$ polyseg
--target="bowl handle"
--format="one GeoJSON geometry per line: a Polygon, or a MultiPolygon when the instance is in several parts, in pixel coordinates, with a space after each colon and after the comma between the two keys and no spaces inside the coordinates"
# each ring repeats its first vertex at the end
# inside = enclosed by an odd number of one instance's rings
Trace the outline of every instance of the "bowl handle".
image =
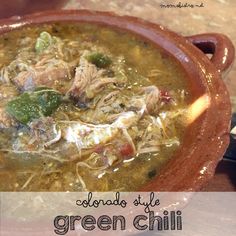
{"type": "Polygon", "coordinates": [[[234,60],[235,50],[233,45],[230,39],[226,36],[222,34],[212,33],[208,33],[210,34],[202,34],[190,36],[186,37],[189,41],[206,54],[212,54],[211,61],[215,66],[220,73],[224,75],[228,72],[232,65],[234,60]]]}

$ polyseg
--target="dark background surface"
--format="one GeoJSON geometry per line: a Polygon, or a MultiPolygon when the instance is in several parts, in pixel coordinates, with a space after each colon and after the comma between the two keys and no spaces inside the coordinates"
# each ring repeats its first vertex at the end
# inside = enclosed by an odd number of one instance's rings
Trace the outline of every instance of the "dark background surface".
{"type": "MultiPolygon", "coordinates": [[[[139,16],[155,22],[155,19],[158,15],[156,10],[153,16],[153,5],[149,10],[149,1],[143,1],[146,3],[139,3],[135,1],[132,3],[120,0],[116,1],[109,1],[109,5],[105,3],[108,1],[87,1],[83,0],[77,1],[63,0],[6,0],[0,2],[0,18],[2,18],[45,10],[49,10],[58,9],[63,7],[70,8],[87,8],[99,10],[108,10],[120,13],[139,16]],[[128,14],[126,11],[127,4],[131,5],[127,8],[128,14]],[[132,11],[132,5],[133,4],[134,9],[132,11]],[[118,3],[122,3],[121,7],[118,3]],[[117,6],[113,4],[116,2],[117,6]],[[144,13],[148,11],[148,14],[144,13]]],[[[188,18],[188,16],[183,15],[182,10],[170,10],[173,14],[163,11],[159,12],[160,16],[163,13],[162,17],[157,19],[159,24],[160,23],[175,31],[181,29],[180,32],[184,29],[188,30],[188,25],[190,28],[189,32],[183,32],[189,34],[198,32],[198,25],[201,30],[208,31],[208,26],[213,31],[218,31],[218,27],[220,31],[227,30],[227,25],[223,28],[219,28],[220,22],[223,22],[222,24],[226,24],[230,14],[226,14],[227,10],[232,9],[232,5],[231,7],[224,3],[221,4],[211,0],[206,3],[211,2],[211,10],[214,9],[218,12],[222,10],[221,14],[214,14],[214,18],[211,18],[212,25],[206,23],[203,25],[197,23],[202,19],[199,17],[210,17],[210,13],[207,9],[207,3],[203,10],[202,8],[200,13],[194,9],[192,13],[196,17],[192,19],[190,11],[188,12],[189,18],[184,27],[180,24],[181,20],[175,20],[174,22],[172,17],[176,16],[176,19],[184,18],[188,18]],[[171,21],[168,21],[168,16],[171,15],[171,21]],[[224,21],[220,19],[224,17],[224,21]],[[194,32],[190,31],[194,28],[194,32]],[[165,24],[161,21],[167,22],[165,24]]],[[[216,170],[216,174],[206,187],[204,187],[203,191],[236,191],[236,140],[231,138],[230,146],[226,152],[223,160],[219,164],[216,170]]],[[[227,82],[231,95],[236,91],[236,88],[232,88],[233,83],[227,82]]],[[[232,119],[232,127],[236,125],[236,112],[232,119]]],[[[232,30],[231,26],[229,32],[223,32],[228,35],[232,30]]],[[[157,8],[159,1],[155,2],[157,8]]],[[[232,3],[236,3],[233,0],[232,3]]],[[[230,16],[230,22],[232,20],[230,16]]]]}
{"type": "Polygon", "coordinates": [[[68,1],[66,0],[1,0],[0,3],[0,18],[4,18],[16,15],[20,15],[27,14],[34,12],[46,10],[51,10],[60,8],[68,1]]]}

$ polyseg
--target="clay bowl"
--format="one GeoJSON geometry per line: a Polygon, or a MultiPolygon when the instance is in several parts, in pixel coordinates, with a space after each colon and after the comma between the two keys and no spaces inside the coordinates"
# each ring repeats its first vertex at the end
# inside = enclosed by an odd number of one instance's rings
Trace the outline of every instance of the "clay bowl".
{"type": "Polygon", "coordinates": [[[234,58],[234,48],[230,40],[224,35],[213,33],[184,37],[172,32],[161,26],[137,18],[125,16],[118,16],[111,13],[99,12],[84,10],[74,10],[64,11],[58,11],[44,12],[0,21],[0,34],[27,25],[31,25],[52,22],[84,22],[104,25],[114,29],[118,28],[132,33],[155,45],[162,53],[171,57],[179,64],[186,75],[186,79],[189,85],[189,90],[192,95],[190,103],[195,104],[195,110],[198,114],[194,120],[187,128],[184,139],[183,144],[172,159],[164,166],[159,175],[142,188],[141,191],[198,191],[214,174],[217,163],[221,160],[226,149],[229,143],[229,128],[231,116],[231,106],[228,92],[225,85],[222,80],[222,75],[225,75],[230,68],[234,58]],[[205,54],[213,54],[211,59],[205,54]]]}

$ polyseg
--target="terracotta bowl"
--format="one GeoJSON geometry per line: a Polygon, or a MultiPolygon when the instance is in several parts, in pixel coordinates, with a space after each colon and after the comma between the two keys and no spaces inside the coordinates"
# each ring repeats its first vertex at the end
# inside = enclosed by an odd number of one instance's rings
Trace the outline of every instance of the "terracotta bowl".
{"type": "Polygon", "coordinates": [[[118,28],[132,33],[155,45],[161,52],[170,56],[179,63],[186,75],[186,79],[189,85],[189,90],[192,95],[190,103],[197,105],[195,111],[199,113],[197,117],[186,130],[183,144],[172,159],[163,168],[158,176],[142,188],[141,191],[198,191],[214,174],[217,163],[221,160],[226,149],[229,143],[229,128],[231,116],[231,106],[228,92],[225,85],[222,80],[222,75],[225,75],[230,68],[234,58],[234,48],[230,40],[225,35],[213,33],[184,37],[168,30],[162,26],[145,21],[137,18],[125,16],[119,16],[111,13],[99,12],[84,10],[73,10],[65,11],[66,10],[45,12],[0,21],[0,33],[2,33],[19,28],[25,25],[31,25],[52,22],[84,22],[104,25],[114,29],[118,28]],[[211,60],[206,54],[213,54],[211,60]]]}

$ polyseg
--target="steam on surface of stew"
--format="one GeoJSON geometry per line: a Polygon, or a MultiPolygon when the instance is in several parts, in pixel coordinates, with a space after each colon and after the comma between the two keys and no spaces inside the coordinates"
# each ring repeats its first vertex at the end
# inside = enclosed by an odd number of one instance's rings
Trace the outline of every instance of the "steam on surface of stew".
{"type": "Polygon", "coordinates": [[[66,23],[26,27],[0,35],[0,191],[136,191],[151,179],[158,175],[160,170],[174,154],[182,142],[187,114],[187,97],[186,86],[183,73],[178,66],[169,58],[161,53],[152,45],[130,34],[118,31],[114,31],[105,27],[86,24],[70,24],[66,23]]]}

